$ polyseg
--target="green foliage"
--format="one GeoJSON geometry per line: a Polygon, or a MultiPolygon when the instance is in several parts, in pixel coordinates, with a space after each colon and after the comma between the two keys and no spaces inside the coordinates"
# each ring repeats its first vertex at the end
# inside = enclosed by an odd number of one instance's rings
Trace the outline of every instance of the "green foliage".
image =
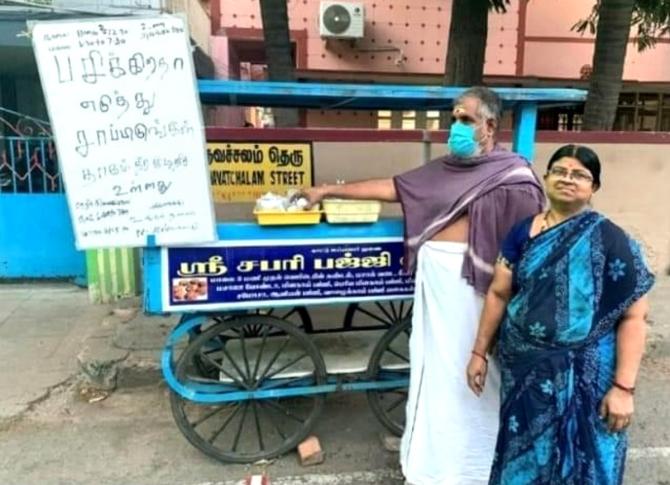
{"type": "MultiPolygon", "coordinates": [[[[657,39],[666,36],[670,33],[670,0],[636,0],[633,12],[632,26],[637,28],[636,39],[637,47],[639,51],[655,46],[657,39]]],[[[595,35],[601,1],[602,0],[598,0],[587,18],[581,19],[574,24],[572,29],[582,34],[587,31],[592,35],[595,35]]]]}
{"type": "Polygon", "coordinates": [[[666,36],[670,33],[670,1],[666,0],[636,0],[636,4],[633,16],[633,25],[637,25],[638,47],[639,50],[654,46],[658,38],[666,36]]]}
{"type": "Polygon", "coordinates": [[[494,11],[498,13],[506,13],[507,11],[507,7],[510,3],[510,0],[489,0],[489,9],[494,11]]]}

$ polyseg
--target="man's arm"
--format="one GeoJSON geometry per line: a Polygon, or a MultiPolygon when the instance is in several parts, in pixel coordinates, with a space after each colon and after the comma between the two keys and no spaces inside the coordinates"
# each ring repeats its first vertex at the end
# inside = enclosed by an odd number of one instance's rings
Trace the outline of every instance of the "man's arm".
{"type": "Polygon", "coordinates": [[[326,197],[349,199],[377,200],[387,202],[397,202],[398,200],[396,189],[392,178],[386,178],[384,179],[372,179],[364,181],[333,185],[327,184],[302,190],[299,196],[305,197],[308,201],[310,207],[319,203],[326,197]]]}

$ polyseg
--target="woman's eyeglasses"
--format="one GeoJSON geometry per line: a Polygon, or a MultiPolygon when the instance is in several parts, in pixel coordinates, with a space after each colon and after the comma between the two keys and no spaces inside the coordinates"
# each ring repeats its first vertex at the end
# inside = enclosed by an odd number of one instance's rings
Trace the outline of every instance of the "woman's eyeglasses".
{"type": "Polygon", "coordinates": [[[562,167],[554,167],[548,171],[549,175],[556,178],[565,178],[567,177],[577,182],[582,183],[588,183],[593,182],[593,177],[587,173],[579,170],[574,171],[570,171],[562,167]]]}

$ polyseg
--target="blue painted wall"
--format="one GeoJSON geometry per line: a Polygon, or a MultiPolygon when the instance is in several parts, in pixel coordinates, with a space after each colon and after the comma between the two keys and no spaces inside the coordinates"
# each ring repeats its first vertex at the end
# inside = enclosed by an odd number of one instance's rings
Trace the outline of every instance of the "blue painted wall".
{"type": "Polygon", "coordinates": [[[86,272],[84,252],[75,250],[73,231],[69,215],[65,194],[0,194],[0,278],[83,278],[86,272]]]}

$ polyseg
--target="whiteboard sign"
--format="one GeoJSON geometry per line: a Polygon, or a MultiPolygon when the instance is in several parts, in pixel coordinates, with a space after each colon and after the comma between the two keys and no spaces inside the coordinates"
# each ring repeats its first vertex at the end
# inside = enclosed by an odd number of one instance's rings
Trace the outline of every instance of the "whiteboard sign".
{"type": "Polygon", "coordinates": [[[34,23],[32,33],[33,44],[55,138],[78,249],[145,246],[149,237],[154,236],[157,245],[210,242],[216,239],[214,216],[209,183],[204,133],[187,31],[180,17],[161,16],[34,23]]]}

